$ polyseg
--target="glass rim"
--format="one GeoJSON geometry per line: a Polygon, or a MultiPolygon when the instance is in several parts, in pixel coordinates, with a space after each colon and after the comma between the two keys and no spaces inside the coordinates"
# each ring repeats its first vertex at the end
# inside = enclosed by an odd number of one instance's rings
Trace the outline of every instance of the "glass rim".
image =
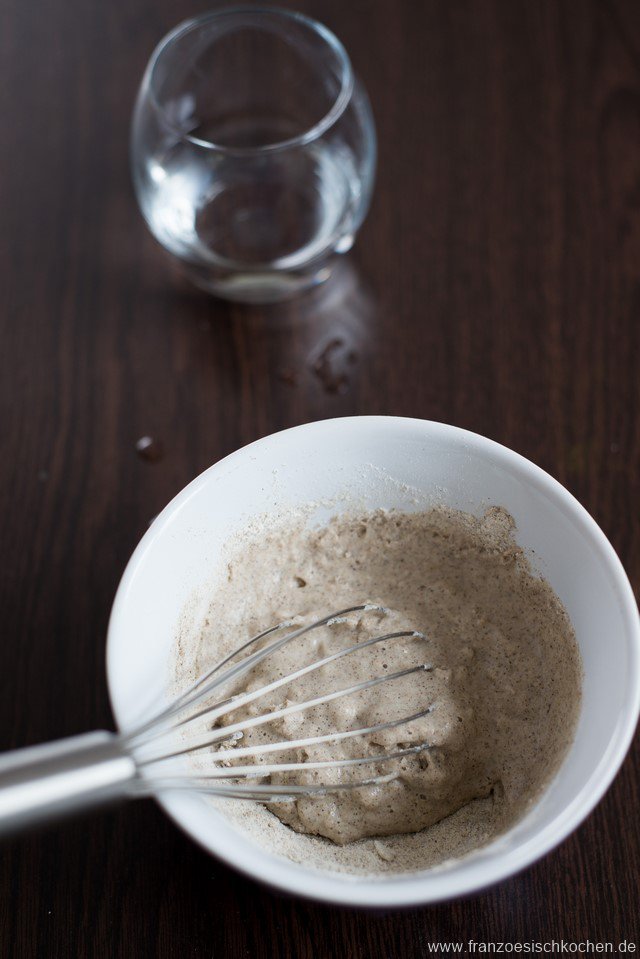
{"type": "Polygon", "coordinates": [[[307,144],[320,138],[342,115],[351,99],[354,86],[354,77],[351,63],[345,48],[332,31],[317,20],[300,13],[273,6],[253,5],[244,5],[236,7],[227,7],[201,14],[183,21],[163,37],[152,53],[147,67],[143,84],[155,109],[161,115],[166,126],[182,139],[202,148],[225,154],[250,156],[280,151],[307,144]],[[158,101],[154,87],[154,76],[160,60],[180,38],[210,22],[229,16],[237,16],[245,14],[260,14],[295,22],[306,27],[323,40],[337,56],[340,67],[340,89],[328,111],[310,128],[297,136],[256,147],[245,147],[224,145],[198,137],[179,129],[169,118],[166,111],[158,101]]]}

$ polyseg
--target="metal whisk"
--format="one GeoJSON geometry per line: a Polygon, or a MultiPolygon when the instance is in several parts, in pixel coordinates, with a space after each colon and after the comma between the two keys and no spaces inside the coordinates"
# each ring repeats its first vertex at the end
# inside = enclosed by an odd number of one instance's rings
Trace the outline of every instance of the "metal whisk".
{"type": "Polygon", "coordinates": [[[290,622],[281,623],[253,637],[200,678],[157,715],[126,733],[97,732],[13,752],[0,756],[0,834],[7,834],[84,809],[121,799],[148,796],[165,789],[197,790],[221,797],[268,802],[291,801],[303,796],[353,789],[389,780],[385,773],[341,784],[312,784],[248,782],[284,772],[382,763],[430,748],[427,742],[372,756],[314,762],[235,763],[241,759],[372,734],[417,720],[431,712],[431,706],[405,717],[367,727],[334,731],[327,735],[246,746],[237,745],[249,728],[266,724],[295,712],[299,712],[431,668],[426,663],[367,680],[237,722],[219,722],[241,707],[328,664],[379,643],[405,637],[425,638],[421,633],[408,630],[383,634],[345,647],[256,689],[215,700],[220,692],[291,641],[351,613],[386,612],[383,606],[365,605],[351,606],[294,629],[290,622]],[[181,758],[208,749],[206,770],[179,762],[181,758]],[[288,631],[255,651],[251,649],[283,629],[288,631]]]}

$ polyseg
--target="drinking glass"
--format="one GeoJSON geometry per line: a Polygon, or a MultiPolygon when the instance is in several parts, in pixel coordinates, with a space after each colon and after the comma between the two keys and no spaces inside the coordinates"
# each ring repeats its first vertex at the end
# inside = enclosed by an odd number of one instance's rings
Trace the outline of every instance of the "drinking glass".
{"type": "Polygon", "coordinates": [[[153,235],[184,267],[195,284],[223,298],[248,302],[266,302],[284,298],[328,278],[332,255],[349,251],[369,205],[375,169],[376,139],[369,102],[341,43],[326,27],[298,13],[264,7],[221,9],[184,22],[167,35],[154,51],[143,78],[133,116],[131,154],[134,185],[140,208],[153,235]]]}

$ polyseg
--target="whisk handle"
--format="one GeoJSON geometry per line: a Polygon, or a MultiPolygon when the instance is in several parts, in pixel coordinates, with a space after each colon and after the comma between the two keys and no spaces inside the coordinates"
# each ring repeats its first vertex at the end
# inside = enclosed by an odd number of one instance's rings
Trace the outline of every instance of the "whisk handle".
{"type": "Polygon", "coordinates": [[[133,759],[124,751],[117,736],[105,731],[99,731],[7,753],[0,756],[0,836],[12,834],[79,811],[105,804],[130,794],[129,789],[136,777],[136,767],[133,759]]]}

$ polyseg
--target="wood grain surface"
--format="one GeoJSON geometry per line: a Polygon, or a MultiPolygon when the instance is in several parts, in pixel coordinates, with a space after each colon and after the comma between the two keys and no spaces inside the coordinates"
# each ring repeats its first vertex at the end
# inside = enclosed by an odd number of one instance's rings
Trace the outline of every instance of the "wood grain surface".
{"type": "MultiPolygon", "coordinates": [[[[328,286],[286,306],[250,309],[216,302],[182,283],[144,227],[133,198],[128,169],[128,125],[137,85],[154,44],[178,21],[205,8],[192,0],[4,0],[0,6],[0,551],[0,748],[8,748],[113,725],[105,682],[104,647],[110,604],[127,559],[152,517],[197,473],[237,447],[278,429],[320,418],[360,413],[413,415],[448,422],[485,434],[529,457],[565,484],[596,518],[618,551],[637,590],[640,574],[640,4],[627,0],[297,0],[296,7],[326,22],[343,40],[371,95],[379,136],[379,170],[373,205],[353,252],[328,286]],[[153,462],[136,453],[136,441],[145,434],[161,442],[164,454],[153,462]],[[340,385],[332,392],[321,372],[323,361],[340,385]]],[[[374,913],[341,910],[281,896],[229,870],[186,839],[150,801],[68,823],[0,849],[0,956],[5,957],[296,957],[426,957],[437,940],[639,942],[640,754],[637,741],[620,774],[598,809],[568,841],[528,871],[474,898],[430,908],[374,913]]]]}

